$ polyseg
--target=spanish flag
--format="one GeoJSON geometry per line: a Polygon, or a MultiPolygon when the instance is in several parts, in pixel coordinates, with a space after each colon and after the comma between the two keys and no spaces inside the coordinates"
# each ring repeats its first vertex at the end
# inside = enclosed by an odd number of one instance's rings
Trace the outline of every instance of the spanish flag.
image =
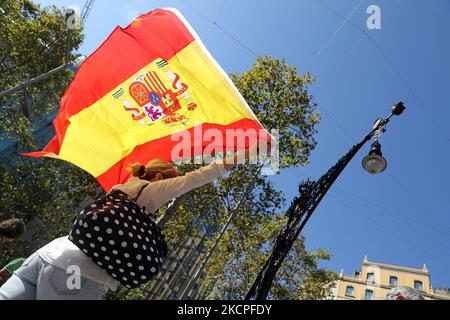
{"type": "MultiPolygon", "coordinates": [[[[61,100],[60,109],[53,123],[56,134],[43,151],[23,154],[32,157],[52,157],[70,162],[92,174],[106,191],[115,185],[126,181],[131,175],[126,169],[129,164],[137,162],[145,163],[154,158],[174,161],[173,148],[180,142],[172,136],[189,132],[193,151],[190,156],[197,156],[213,144],[222,144],[224,150],[229,151],[231,144],[236,150],[236,142],[221,138],[216,142],[194,135],[195,130],[201,127],[203,132],[210,129],[220,132],[225,138],[227,130],[256,130],[259,139],[270,141],[271,137],[263,128],[232,82],[205,47],[198,36],[183,16],[175,9],[157,9],[137,18],[126,28],[117,27],[100,47],[81,64],[74,78],[61,100]]],[[[174,158],[184,158],[182,153],[174,158]]]]}

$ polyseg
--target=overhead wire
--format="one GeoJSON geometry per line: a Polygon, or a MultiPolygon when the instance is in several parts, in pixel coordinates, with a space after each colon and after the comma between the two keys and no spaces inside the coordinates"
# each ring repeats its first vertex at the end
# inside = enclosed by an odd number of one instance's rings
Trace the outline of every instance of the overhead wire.
{"type": "MultiPolygon", "coordinates": [[[[422,100],[416,93],[412,86],[408,83],[399,70],[392,62],[388,56],[386,55],[384,51],[367,31],[355,24],[350,20],[348,20],[348,23],[361,32],[366,35],[369,40],[398,78],[405,87],[416,100],[421,108],[427,115],[431,121],[438,130],[446,140],[450,143],[450,137],[436,119],[429,109],[422,100]]],[[[320,0],[314,0],[319,4],[337,16],[343,19],[347,18],[329,6],[325,4],[320,0]]]]}
{"type": "MultiPolygon", "coordinates": [[[[425,233],[414,228],[404,223],[400,222],[396,219],[386,214],[379,209],[377,211],[378,213],[377,217],[382,217],[386,220],[388,220],[400,227],[409,230],[415,237],[418,235],[424,239],[431,241],[443,248],[450,251],[450,247],[445,243],[437,240],[429,236],[425,233]]],[[[331,197],[338,198],[333,194],[338,192],[335,191],[340,189],[339,194],[348,197],[346,198],[355,203],[356,203],[355,198],[362,202],[370,204],[371,206],[375,206],[384,210],[388,210],[395,213],[392,209],[388,209],[372,201],[370,201],[352,193],[345,190],[337,186],[333,186],[334,191],[329,194],[333,196],[331,197]],[[352,197],[348,196],[352,194],[352,197]]],[[[293,168],[296,172],[305,177],[309,177],[306,175],[297,169],[298,168],[293,168]]],[[[397,234],[401,237],[404,236],[397,230],[395,231],[390,231],[390,233],[397,234]]],[[[380,222],[376,219],[370,216],[370,220],[375,221],[378,225],[380,222]]],[[[412,221],[414,220],[409,217],[403,219],[407,220],[412,221]]],[[[342,197],[340,197],[340,198],[343,203],[342,197]]],[[[420,221],[417,222],[422,225],[420,221]]]]}
{"type": "MultiPolygon", "coordinates": [[[[356,49],[356,48],[362,41],[363,40],[367,37],[367,33],[364,33],[358,40],[353,47],[352,50],[356,49]]],[[[401,0],[397,0],[392,6],[391,9],[393,9],[398,6],[398,5],[400,1],[401,0]]],[[[386,15],[387,14],[384,14],[384,18],[386,15]]]]}
{"type": "Polygon", "coordinates": [[[218,14],[217,12],[216,18],[215,18],[213,23],[216,24],[221,15],[227,1],[228,0],[223,0],[220,8],[219,9],[218,14]]]}
{"type": "MultiPolygon", "coordinates": [[[[183,3],[196,13],[203,18],[208,21],[233,40],[243,48],[254,56],[258,56],[258,54],[247,45],[238,39],[218,24],[217,23],[218,18],[219,20],[220,15],[223,11],[224,6],[227,0],[224,0],[217,16],[215,20],[210,19],[210,18],[196,8],[191,5],[183,0],[178,0],[183,3]]],[[[348,132],[324,107],[320,106],[318,108],[324,112],[326,116],[336,124],[346,135],[351,140],[353,140],[352,136],[348,132]]]]}
{"type": "MultiPolygon", "coordinates": [[[[238,44],[243,48],[257,58],[258,54],[257,53],[244,43],[229,32],[217,23],[218,18],[219,19],[220,15],[217,16],[215,20],[213,20],[193,6],[184,0],[178,0],[188,7],[193,11],[206,20],[238,44]]],[[[221,13],[223,9],[222,9],[218,12],[221,13]]]]}
{"type": "MultiPolygon", "coordinates": [[[[433,253],[428,249],[424,248],[420,245],[413,243],[407,238],[406,238],[397,232],[392,230],[381,224],[376,220],[369,214],[365,216],[370,220],[376,225],[380,228],[397,237],[401,238],[403,242],[413,249],[413,250],[417,252],[417,249],[420,249],[421,253],[426,255],[431,256],[444,264],[448,267],[450,266],[445,260],[442,260],[442,256],[438,256],[433,253]]],[[[360,217],[364,214],[347,203],[345,203],[341,198],[334,196],[336,195],[331,194],[331,197],[341,204],[349,209],[358,216],[360,217]]]]}
{"type": "MultiPolygon", "coordinates": [[[[420,98],[414,91],[407,81],[404,78],[398,69],[394,65],[374,39],[370,36],[366,30],[364,30],[355,24],[351,20],[347,20],[350,24],[361,32],[367,35],[368,38],[374,46],[394,72],[403,84],[417,100],[422,108],[427,114],[435,125],[447,139],[450,143],[450,139],[446,133],[425,106],[420,98]]],[[[443,221],[421,203],[418,201],[416,196],[402,183],[392,173],[388,173],[388,175],[392,181],[393,181],[416,203],[430,215],[435,217],[441,222],[443,221]]],[[[332,8],[325,4],[320,0],[314,0],[318,3],[325,8],[345,20],[345,16],[344,16],[332,8]]],[[[348,136],[350,135],[344,130],[342,125],[337,126],[348,136]]],[[[337,121],[334,122],[338,123],[337,121]]]]}
{"type": "MultiPolygon", "coordinates": [[[[377,217],[382,216],[385,220],[389,220],[392,223],[404,229],[408,229],[415,237],[417,235],[421,237],[425,240],[433,242],[438,245],[445,249],[450,251],[450,246],[443,242],[439,241],[414,227],[409,224],[404,223],[406,220],[413,221],[402,216],[403,222],[393,217],[397,217],[394,214],[393,216],[383,213],[385,212],[379,209],[377,211],[377,217]]],[[[359,200],[359,205],[368,208],[361,203],[368,203],[361,200],[344,192],[336,188],[333,192],[345,197],[349,200],[356,204],[359,200]]]]}
{"type": "Polygon", "coordinates": [[[350,14],[346,17],[331,36],[319,50],[318,53],[319,54],[328,46],[335,37],[342,29],[347,22],[351,19],[357,10],[362,5],[365,0],[361,0],[354,8],[350,14]]]}
{"type": "MultiPolygon", "coordinates": [[[[394,214],[399,216],[403,219],[410,221],[424,228],[424,223],[427,221],[415,219],[415,217],[410,215],[405,217],[404,215],[400,214],[398,210],[395,210],[386,206],[384,206],[372,200],[369,200],[353,193],[336,186],[335,188],[341,192],[346,194],[356,199],[373,207],[377,207],[379,211],[383,210],[384,211],[388,211],[394,214]]],[[[447,237],[450,236],[450,230],[443,228],[442,229],[438,228],[439,224],[435,225],[428,225],[426,226],[432,229],[436,232],[442,234],[446,234],[447,237]]],[[[403,222],[398,224],[403,225],[403,222]]]]}

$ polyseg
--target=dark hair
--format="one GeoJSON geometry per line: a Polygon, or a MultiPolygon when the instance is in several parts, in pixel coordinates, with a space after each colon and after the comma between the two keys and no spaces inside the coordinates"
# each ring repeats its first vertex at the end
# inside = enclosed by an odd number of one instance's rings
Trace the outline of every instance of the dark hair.
{"type": "Polygon", "coordinates": [[[0,235],[1,235],[10,239],[16,239],[25,233],[25,226],[24,221],[20,219],[13,218],[8,220],[7,220],[0,223],[0,235]]]}

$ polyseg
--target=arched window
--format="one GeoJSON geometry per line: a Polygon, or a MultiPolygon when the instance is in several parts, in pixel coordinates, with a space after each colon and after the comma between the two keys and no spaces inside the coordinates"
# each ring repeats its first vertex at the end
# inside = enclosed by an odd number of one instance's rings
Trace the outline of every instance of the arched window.
{"type": "Polygon", "coordinates": [[[365,300],[372,300],[373,298],[373,291],[371,290],[366,290],[365,293],[365,300]]]}
{"type": "Polygon", "coordinates": [[[350,286],[347,286],[346,289],[345,295],[348,296],[354,297],[354,287],[350,286]]]}
{"type": "Polygon", "coordinates": [[[390,276],[389,284],[392,286],[398,286],[398,278],[395,276],[390,276]]]}

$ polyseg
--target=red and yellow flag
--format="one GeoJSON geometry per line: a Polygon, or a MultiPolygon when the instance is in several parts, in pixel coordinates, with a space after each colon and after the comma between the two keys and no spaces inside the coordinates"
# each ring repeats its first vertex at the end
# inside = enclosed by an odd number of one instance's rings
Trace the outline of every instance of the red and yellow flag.
{"type": "MultiPolygon", "coordinates": [[[[176,9],[157,9],[137,18],[126,28],[117,27],[100,47],[81,64],[72,82],[62,98],[59,112],[53,123],[56,134],[42,152],[29,153],[24,155],[35,157],[52,157],[71,162],[95,176],[105,190],[128,179],[130,174],[126,169],[130,163],[140,162],[144,164],[155,158],[174,160],[171,154],[172,148],[179,142],[172,139],[173,135],[185,132],[193,133],[199,125],[203,130],[212,128],[223,133],[228,129],[256,129],[260,139],[271,139],[270,135],[264,130],[230,79],[210,54],[190,25],[176,9]]],[[[193,150],[192,156],[197,156],[211,141],[200,140],[191,133],[193,150]]],[[[230,147],[225,139],[221,142],[226,150],[230,147]]]]}

